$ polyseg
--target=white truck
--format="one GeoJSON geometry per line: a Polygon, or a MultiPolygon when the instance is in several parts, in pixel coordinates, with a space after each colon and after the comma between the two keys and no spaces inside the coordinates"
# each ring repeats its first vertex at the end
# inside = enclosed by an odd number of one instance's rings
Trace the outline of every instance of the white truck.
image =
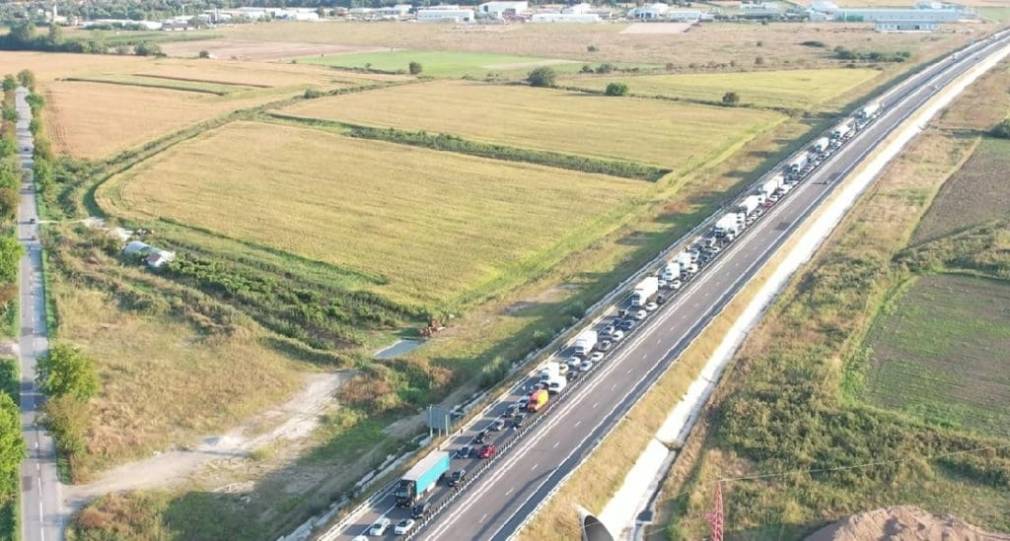
{"type": "Polygon", "coordinates": [[[547,389],[549,394],[555,394],[559,393],[564,390],[567,385],[567,379],[563,376],[559,375],[550,379],[546,381],[547,389]]]}
{"type": "Polygon", "coordinates": [[[862,123],[866,123],[875,118],[880,114],[881,106],[879,101],[874,101],[867,104],[861,108],[858,114],[859,119],[862,123]]]}
{"type": "Polygon", "coordinates": [[[655,276],[649,276],[640,281],[635,287],[631,299],[632,306],[639,307],[646,305],[651,297],[657,293],[659,289],[659,279],[655,276]]]}
{"type": "Polygon", "coordinates": [[[808,163],[808,155],[804,153],[790,160],[787,166],[787,169],[790,175],[794,177],[800,175],[808,163]]]}
{"type": "Polygon", "coordinates": [[[660,276],[662,280],[669,282],[680,278],[681,270],[681,264],[676,261],[667,261],[662,270],[660,276]]]}
{"type": "Polygon", "coordinates": [[[730,212],[721,217],[715,224],[715,233],[717,237],[723,237],[731,239],[735,238],[740,232],[742,230],[740,213],[734,212],[730,212]]]}
{"type": "Polygon", "coordinates": [[[831,134],[831,138],[836,144],[843,140],[847,139],[852,135],[854,128],[854,119],[850,117],[843,120],[832,129],[831,134]]]}
{"type": "Polygon", "coordinates": [[[830,139],[827,137],[819,137],[811,146],[811,150],[818,154],[823,154],[829,150],[830,144],[830,139]]]}
{"type": "Polygon", "coordinates": [[[541,382],[547,382],[554,378],[560,377],[560,363],[556,361],[550,361],[541,368],[538,374],[538,380],[541,382]]]}
{"type": "MultiPolygon", "coordinates": [[[[763,183],[759,189],[759,190],[764,196],[766,200],[773,194],[781,188],[785,181],[784,177],[780,172],[763,183]]],[[[793,162],[790,162],[790,172],[792,169],[793,162]]],[[[805,161],[800,166],[800,170],[805,165],[805,161]]]]}
{"type": "Polygon", "coordinates": [[[743,199],[738,208],[741,212],[748,216],[756,210],[762,203],[762,198],[757,195],[749,195],[743,199]]]}
{"type": "Polygon", "coordinates": [[[596,345],[598,340],[598,333],[594,330],[587,330],[580,333],[576,338],[573,345],[573,348],[576,354],[584,357],[590,353],[596,345]]]}

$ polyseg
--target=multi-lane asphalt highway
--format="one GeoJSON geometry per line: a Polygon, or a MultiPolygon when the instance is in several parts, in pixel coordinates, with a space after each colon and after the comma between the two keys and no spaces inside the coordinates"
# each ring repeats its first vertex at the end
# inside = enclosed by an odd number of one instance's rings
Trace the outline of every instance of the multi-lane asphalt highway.
{"type": "Polygon", "coordinates": [[[41,247],[39,240],[38,217],[32,173],[33,161],[33,139],[30,131],[31,111],[26,99],[28,90],[20,86],[16,91],[15,105],[18,116],[16,127],[18,151],[24,175],[18,211],[18,237],[26,252],[20,263],[20,331],[19,350],[21,372],[20,397],[22,433],[28,448],[28,456],[22,464],[21,539],[25,541],[60,541],[63,537],[63,519],[54,440],[40,424],[41,410],[44,398],[35,383],[37,361],[48,349],[41,247]]]}
{"type": "MultiPolygon", "coordinates": [[[[421,539],[508,539],[563,480],[576,467],[715,316],[833,190],[835,186],[907,117],[921,108],[930,97],[998,47],[1006,46],[1007,36],[1001,33],[998,39],[981,41],[924,69],[881,97],[883,114],[835,152],[712,261],[700,274],[652,315],[601,362],[542,414],[537,422],[518,430],[509,429],[489,435],[490,440],[509,444],[509,449],[489,464],[474,458],[453,459],[452,470],[465,469],[472,475],[478,467],[485,471],[456,493],[440,485],[428,498],[439,511],[415,527],[414,536],[421,539]]],[[[390,518],[394,524],[408,515],[406,510],[396,508],[390,493],[383,491],[322,537],[326,540],[359,536],[380,517],[390,518]]],[[[505,413],[506,407],[526,390],[526,381],[515,387],[447,446],[451,451],[471,442],[476,433],[505,413]]]]}

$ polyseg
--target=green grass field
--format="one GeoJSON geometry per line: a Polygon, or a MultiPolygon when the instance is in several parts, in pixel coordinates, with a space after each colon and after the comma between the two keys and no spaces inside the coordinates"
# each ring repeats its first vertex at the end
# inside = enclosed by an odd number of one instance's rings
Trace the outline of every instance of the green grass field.
{"type": "Polygon", "coordinates": [[[560,80],[559,85],[603,91],[610,82],[621,82],[627,84],[631,94],[643,96],[655,96],[719,102],[725,93],[731,91],[739,95],[741,104],[758,106],[797,109],[817,109],[827,104],[833,99],[879,76],[881,72],[873,69],[812,69],[801,70],[637,76],[621,75],[602,77],[578,77],[560,80]]]}
{"type": "Polygon", "coordinates": [[[530,70],[537,66],[570,64],[581,65],[579,62],[566,60],[505,54],[462,52],[405,50],[392,50],[379,52],[339,54],[298,58],[299,63],[321,65],[346,68],[368,68],[391,72],[407,72],[410,62],[419,62],[423,68],[423,74],[438,77],[483,76],[488,73],[511,72],[522,70],[530,70]]]}
{"type": "Polygon", "coordinates": [[[437,81],[307,101],[285,109],[285,113],[306,117],[336,120],[365,125],[447,133],[486,142],[599,158],[634,161],[682,172],[706,163],[786,118],[775,112],[672,103],[647,99],[594,96],[576,92],[518,86],[504,86],[462,81],[437,81]]]}
{"type": "Polygon", "coordinates": [[[986,221],[1004,218],[1010,214],[1010,186],[1004,173],[1010,169],[1010,141],[988,138],[982,141],[962,168],[947,182],[916,230],[913,242],[934,240],[986,221]]]}
{"type": "Polygon", "coordinates": [[[893,307],[876,321],[867,341],[872,353],[872,365],[867,377],[865,396],[872,403],[906,412],[929,421],[960,428],[969,428],[997,435],[1010,435],[1010,357],[1010,285],[1000,281],[955,275],[936,275],[917,278],[893,307]]]}
{"type": "Polygon", "coordinates": [[[236,123],[174,147],[101,188],[98,198],[102,206],[113,213],[142,218],[165,218],[217,232],[231,238],[256,242],[340,267],[386,278],[389,285],[371,287],[393,299],[422,305],[465,304],[522,283],[610,229],[648,187],[640,182],[514,163],[500,162],[383,143],[352,139],[315,130],[255,123],[236,123]]]}

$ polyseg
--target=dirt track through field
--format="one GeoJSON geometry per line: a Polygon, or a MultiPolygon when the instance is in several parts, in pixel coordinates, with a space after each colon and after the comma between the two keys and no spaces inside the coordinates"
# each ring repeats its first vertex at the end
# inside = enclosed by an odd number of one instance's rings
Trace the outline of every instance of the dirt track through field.
{"type": "Polygon", "coordinates": [[[167,55],[177,57],[195,57],[202,51],[207,50],[213,58],[244,60],[277,60],[296,57],[315,55],[380,51],[389,49],[384,47],[292,42],[249,41],[225,39],[208,40],[168,43],[163,45],[162,49],[167,55]]]}
{"type": "Polygon", "coordinates": [[[334,402],[334,396],[338,388],[352,376],[346,372],[312,375],[304,388],[287,402],[261,414],[225,434],[206,437],[194,448],[174,450],[158,454],[150,458],[122,465],[106,472],[98,479],[88,484],[69,487],[65,495],[69,508],[78,509],[95,497],[118,491],[167,487],[183,483],[212,461],[246,461],[253,452],[279,442],[292,442],[306,438],[318,426],[320,417],[334,402]],[[255,435],[248,434],[264,426],[273,426],[268,430],[255,435]]]}

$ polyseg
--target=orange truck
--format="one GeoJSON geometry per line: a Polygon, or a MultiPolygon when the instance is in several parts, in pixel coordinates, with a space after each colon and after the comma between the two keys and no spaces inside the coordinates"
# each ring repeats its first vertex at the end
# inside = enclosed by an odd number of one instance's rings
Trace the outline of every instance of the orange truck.
{"type": "Polygon", "coordinates": [[[549,397],[548,391],[544,389],[541,389],[534,392],[530,395],[527,407],[528,412],[534,413],[540,410],[548,403],[549,397]]]}

